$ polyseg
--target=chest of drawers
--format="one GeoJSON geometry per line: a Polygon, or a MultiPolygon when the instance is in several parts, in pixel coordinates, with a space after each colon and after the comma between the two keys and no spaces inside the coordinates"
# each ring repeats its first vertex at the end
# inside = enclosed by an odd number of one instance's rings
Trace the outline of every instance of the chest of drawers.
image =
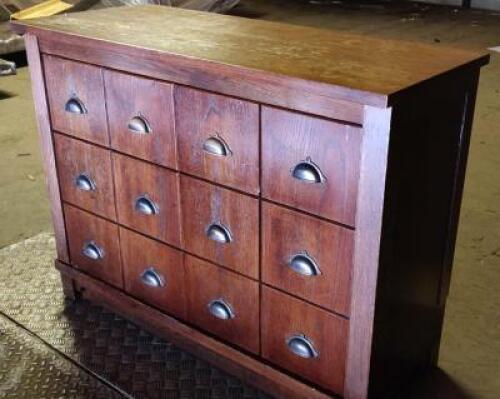
{"type": "Polygon", "coordinates": [[[57,245],[56,266],[60,271],[67,296],[94,300],[278,397],[317,398],[339,395],[350,399],[387,398],[418,371],[436,362],[453,254],[479,70],[488,60],[487,55],[421,45],[154,6],[100,10],[12,24],[25,37],[57,245]]]}

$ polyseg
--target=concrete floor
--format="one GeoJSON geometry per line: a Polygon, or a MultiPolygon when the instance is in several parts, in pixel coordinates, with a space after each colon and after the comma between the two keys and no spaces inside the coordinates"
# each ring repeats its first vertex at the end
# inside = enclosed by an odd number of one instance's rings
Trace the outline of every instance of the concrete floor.
{"type": "MultiPolygon", "coordinates": [[[[492,52],[491,64],[482,71],[464,195],[451,289],[449,297],[439,364],[452,388],[447,388],[448,396],[442,396],[442,390],[433,397],[500,399],[500,296],[498,292],[500,280],[500,53],[492,52]]],[[[441,46],[454,46],[485,50],[490,47],[500,46],[500,13],[458,10],[452,8],[415,5],[387,5],[367,4],[331,5],[335,2],[316,1],[314,5],[304,1],[272,1],[245,0],[233,13],[238,15],[341,30],[403,40],[431,43],[441,46]]],[[[0,78],[0,248],[51,228],[45,191],[27,68],[21,68],[17,76],[0,78]]]]}

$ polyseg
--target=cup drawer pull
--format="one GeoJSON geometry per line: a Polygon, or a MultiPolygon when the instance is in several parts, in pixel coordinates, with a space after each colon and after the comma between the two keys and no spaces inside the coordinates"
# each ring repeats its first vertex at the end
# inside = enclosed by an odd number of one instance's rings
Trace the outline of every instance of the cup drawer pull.
{"type": "Polygon", "coordinates": [[[134,207],[137,212],[146,215],[155,215],[159,213],[159,208],[155,202],[150,199],[147,195],[143,195],[138,198],[135,202],[135,206],[134,207]]]}
{"type": "Polygon", "coordinates": [[[209,225],[206,231],[206,236],[213,241],[224,244],[232,242],[232,236],[230,230],[225,226],[219,223],[214,223],[209,225]]]}
{"type": "Polygon", "coordinates": [[[212,301],[208,304],[208,308],[211,314],[215,317],[222,320],[226,320],[233,319],[235,315],[231,307],[225,300],[221,299],[217,299],[212,301]]]}
{"type": "Polygon", "coordinates": [[[318,358],[319,354],[314,347],[312,343],[306,336],[302,334],[297,334],[299,335],[294,335],[288,338],[286,342],[288,347],[291,352],[300,357],[309,359],[314,358],[318,358]]]}
{"type": "Polygon", "coordinates": [[[82,251],[83,255],[92,260],[98,260],[104,258],[104,250],[100,247],[95,243],[95,242],[92,241],[85,243],[82,249],[82,251]]]}
{"type": "Polygon", "coordinates": [[[320,169],[317,165],[313,163],[310,157],[305,160],[300,162],[293,168],[292,172],[292,176],[296,179],[304,182],[311,183],[322,183],[327,179],[323,174],[320,169]]]}
{"type": "Polygon", "coordinates": [[[217,136],[212,136],[205,141],[203,145],[203,150],[207,153],[212,155],[224,157],[230,155],[231,151],[229,147],[221,137],[217,136]]]}
{"type": "Polygon", "coordinates": [[[149,123],[143,116],[139,115],[138,115],[134,117],[129,121],[127,126],[129,130],[136,134],[147,134],[152,133],[152,129],[149,123]]]}
{"type": "Polygon", "coordinates": [[[81,114],[79,115],[87,114],[88,112],[85,106],[81,100],[76,97],[72,97],[66,102],[65,107],[65,111],[69,113],[76,114],[81,114]]]}
{"type": "Polygon", "coordinates": [[[79,190],[84,191],[95,191],[96,189],[96,185],[94,181],[86,174],[82,173],[75,178],[75,185],[79,190]]]}
{"type": "Polygon", "coordinates": [[[288,265],[293,271],[304,276],[317,276],[321,274],[321,272],[317,264],[314,259],[305,252],[304,253],[300,253],[293,256],[289,262],[288,265]]]}
{"type": "Polygon", "coordinates": [[[143,272],[140,277],[141,277],[141,281],[146,285],[150,287],[158,288],[166,286],[165,285],[165,281],[162,275],[157,272],[153,267],[150,267],[143,271],[143,272]]]}

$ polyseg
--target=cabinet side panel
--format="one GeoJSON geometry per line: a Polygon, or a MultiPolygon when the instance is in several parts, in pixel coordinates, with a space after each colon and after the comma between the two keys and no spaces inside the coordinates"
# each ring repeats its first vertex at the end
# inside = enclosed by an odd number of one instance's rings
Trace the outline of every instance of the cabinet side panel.
{"type": "Polygon", "coordinates": [[[43,71],[37,37],[27,33],[24,37],[30,72],[35,111],[37,123],[47,189],[51,206],[51,212],[56,241],[57,258],[63,261],[69,262],[68,252],[64,220],[61,202],[59,186],[57,175],[54,151],[53,138],[51,132],[43,71]]]}
{"type": "Polygon", "coordinates": [[[434,364],[439,343],[444,312],[444,300],[448,287],[460,206],[470,131],[470,122],[477,84],[478,70],[471,70],[453,73],[420,86],[393,110],[383,225],[381,242],[370,381],[370,398],[387,398],[404,387],[415,374],[434,364]]]}
{"type": "Polygon", "coordinates": [[[392,109],[373,108],[366,106],[365,110],[361,156],[359,186],[358,190],[352,283],[351,311],[344,395],[346,399],[363,399],[367,398],[371,354],[373,325],[375,306],[375,299],[379,261],[379,252],[383,210],[387,161],[391,116],[392,109]]]}

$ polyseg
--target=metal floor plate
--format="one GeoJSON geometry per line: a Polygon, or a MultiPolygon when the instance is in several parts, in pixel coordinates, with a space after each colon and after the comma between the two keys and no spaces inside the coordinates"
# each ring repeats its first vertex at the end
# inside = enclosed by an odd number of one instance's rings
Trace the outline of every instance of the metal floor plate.
{"type": "MultiPolygon", "coordinates": [[[[44,398],[44,389],[40,379],[45,380],[54,393],[47,397],[78,397],[78,391],[64,391],[65,387],[72,387],[72,378],[78,380],[78,375],[87,375],[82,380],[86,390],[83,398],[113,397],[120,394],[136,398],[221,398],[270,398],[265,394],[245,385],[239,380],[165,341],[154,336],[106,309],[86,301],[71,302],[64,298],[58,272],[52,267],[55,253],[53,236],[45,232],[35,237],[0,250],[0,312],[30,331],[46,343],[45,349],[36,356],[28,357],[32,361],[25,363],[21,383],[33,397],[44,398]],[[51,362],[68,365],[67,372],[51,373],[47,366],[51,362]],[[102,381],[84,371],[95,373],[102,381]]],[[[12,349],[15,354],[15,330],[11,332],[10,339],[0,339],[0,351],[12,349]]],[[[8,372],[0,365],[0,385],[8,372]]],[[[31,342],[24,347],[32,351],[31,342]]],[[[24,397],[20,394],[6,397],[24,397]]]]}
{"type": "Polygon", "coordinates": [[[0,316],[0,398],[32,399],[75,398],[81,399],[94,398],[102,399],[113,398],[123,398],[123,396],[55,351],[50,347],[5,317],[0,316]]]}

